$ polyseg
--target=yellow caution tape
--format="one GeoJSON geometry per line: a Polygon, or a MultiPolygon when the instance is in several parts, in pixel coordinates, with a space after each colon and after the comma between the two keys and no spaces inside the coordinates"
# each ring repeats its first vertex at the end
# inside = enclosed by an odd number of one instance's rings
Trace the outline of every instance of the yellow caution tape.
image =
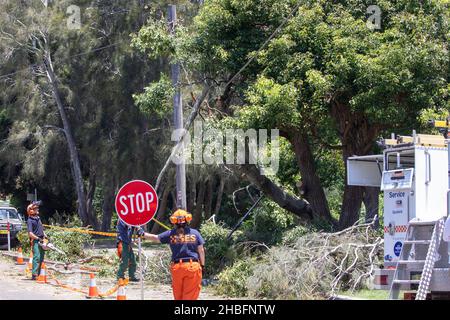
{"type": "Polygon", "coordinates": [[[112,237],[116,237],[117,235],[116,233],[112,233],[95,231],[82,229],[76,228],[71,228],[56,226],[43,224],[44,227],[53,228],[67,231],[72,232],[76,232],[88,234],[94,234],[99,235],[112,237]]]}
{"type": "MultiPolygon", "coordinates": [[[[67,289],[74,292],[82,293],[86,295],[89,293],[87,291],[76,288],[74,288],[70,286],[66,285],[62,283],[54,277],[54,275],[49,273],[49,278],[52,280],[54,280],[57,286],[67,289]]],[[[49,284],[51,283],[49,282],[48,282],[49,284]]]]}
{"type": "MultiPolygon", "coordinates": [[[[118,282],[115,286],[104,293],[99,293],[99,296],[102,298],[106,297],[111,295],[117,291],[119,287],[119,283],[118,282]]],[[[129,279],[124,279],[123,283],[124,285],[128,285],[129,281],[129,279]]]]}
{"type": "MultiPolygon", "coordinates": [[[[72,287],[64,284],[57,279],[56,278],[53,273],[49,273],[50,280],[54,280],[56,285],[63,288],[70,290],[70,291],[82,293],[88,296],[88,292],[84,290],[72,287]]],[[[118,282],[115,286],[108,290],[104,293],[99,293],[99,297],[103,298],[111,295],[117,291],[119,287],[119,283],[118,282]]],[[[129,279],[124,279],[123,282],[124,285],[128,285],[129,281],[129,279]]]]}
{"type": "Polygon", "coordinates": [[[172,229],[171,228],[165,225],[154,218],[151,220],[153,220],[158,224],[168,230],[172,229]]]}

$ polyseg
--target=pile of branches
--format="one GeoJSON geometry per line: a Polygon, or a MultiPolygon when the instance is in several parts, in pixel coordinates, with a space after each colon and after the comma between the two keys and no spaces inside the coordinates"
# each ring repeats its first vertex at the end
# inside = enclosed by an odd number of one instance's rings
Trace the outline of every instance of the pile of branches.
{"type": "Polygon", "coordinates": [[[253,275],[247,280],[248,296],[255,298],[284,299],[325,299],[333,297],[341,290],[358,290],[366,287],[375,266],[382,263],[383,252],[383,238],[377,235],[372,223],[358,224],[339,232],[333,233],[317,232],[307,234],[299,238],[297,242],[290,246],[275,247],[271,248],[263,262],[253,267],[253,275]]]}
{"type": "Polygon", "coordinates": [[[171,284],[170,261],[171,263],[171,252],[168,250],[159,250],[148,256],[143,250],[143,271],[144,279],[153,282],[151,283],[167,284],[171,284]]]}

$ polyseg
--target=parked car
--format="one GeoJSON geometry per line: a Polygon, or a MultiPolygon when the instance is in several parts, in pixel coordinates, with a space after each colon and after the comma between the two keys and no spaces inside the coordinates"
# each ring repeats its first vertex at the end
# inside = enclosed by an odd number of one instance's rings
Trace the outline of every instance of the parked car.
{"type": "Polygon", "coordinates": [[[8,218],[10,224],[11,244],[18,240],[16,239],[17,235],[22,229],[23,220],[16,208],[12,207],[0,207],[0,243],[7,243],[8,240],[7,235],[3,230],[7,230],[7,224],[8,218]]]}

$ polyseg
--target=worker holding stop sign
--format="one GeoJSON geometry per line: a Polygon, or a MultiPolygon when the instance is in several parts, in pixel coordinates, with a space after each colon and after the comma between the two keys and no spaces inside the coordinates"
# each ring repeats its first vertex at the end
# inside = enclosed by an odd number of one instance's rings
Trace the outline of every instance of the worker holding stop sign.
{"type": "MultiPolygon", "coordinates": [[[[125,271],[128,267],[130,281],[138,281],[135,276],[136,262],[132,247],[132,238],[135,233],[141,237],[144,233],[142,226],[146,225],[154,216],[158,207],[158,198],[155,189],[147,182],[140,180],[134,180],[123,185],[116,196],[115,205],[119,219],[117,228],[118,232],[118,254],[121,261],[117,275],[118,278],[124,278],[125,271]]],[[[143,286],[142,267],[140,267],[140,277],[142,297],[143,300],[143,286]]],[[[141,256],[141,240],[139,236],[138,240],[139,250],[139,256],[141,256]]],[[[141,265],[141,258],[139,262],[141,265]]]]}

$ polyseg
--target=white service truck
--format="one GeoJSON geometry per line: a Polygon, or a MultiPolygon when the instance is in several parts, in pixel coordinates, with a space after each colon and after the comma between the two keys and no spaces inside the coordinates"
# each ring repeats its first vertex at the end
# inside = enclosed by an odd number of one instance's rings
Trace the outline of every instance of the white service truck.
{"type": "MultiPolygon", "coordinates": [[[[449,175],[450,170],[448,141],[443,136],[427,135],[418,135],[414,132],[412,137],[404,136],[384,140],[381,144],[384,148],[383,154],[375,155],[350,157],[347,161],[347,184],[354,186],[362,186],[379,187],[384,193],[383,223],[384,231],[384,267],[376,270],[374,276],[374,289],[392,289],[392,283],[396,269],[402,264],[408,265],[404,270],[408,272],[408,279],[412,279],[423,270],[430,242],[434,229],[432,225],[428,228],[415,229],[410,226],[419,223],[423,225],[445,219],[448,214],[448,192],[450,188],[449,175]],[[406,258],[402,251],[406,242],[408,246],[406,258]]],[[[441,241],[439,245],[439,252],[437,261],[433,264],[436,270],[435,277],[439,276],[439,272],[446,273],[443,278],[448,280],[448,284],[439,286],[438,290],[450,290],[449,264],[447,242],[441,241]]],[[[432,280],[431,290],[437,288],[432,280]]],[[[403,280],[412,283],[419,280],[403,280]]]]}

